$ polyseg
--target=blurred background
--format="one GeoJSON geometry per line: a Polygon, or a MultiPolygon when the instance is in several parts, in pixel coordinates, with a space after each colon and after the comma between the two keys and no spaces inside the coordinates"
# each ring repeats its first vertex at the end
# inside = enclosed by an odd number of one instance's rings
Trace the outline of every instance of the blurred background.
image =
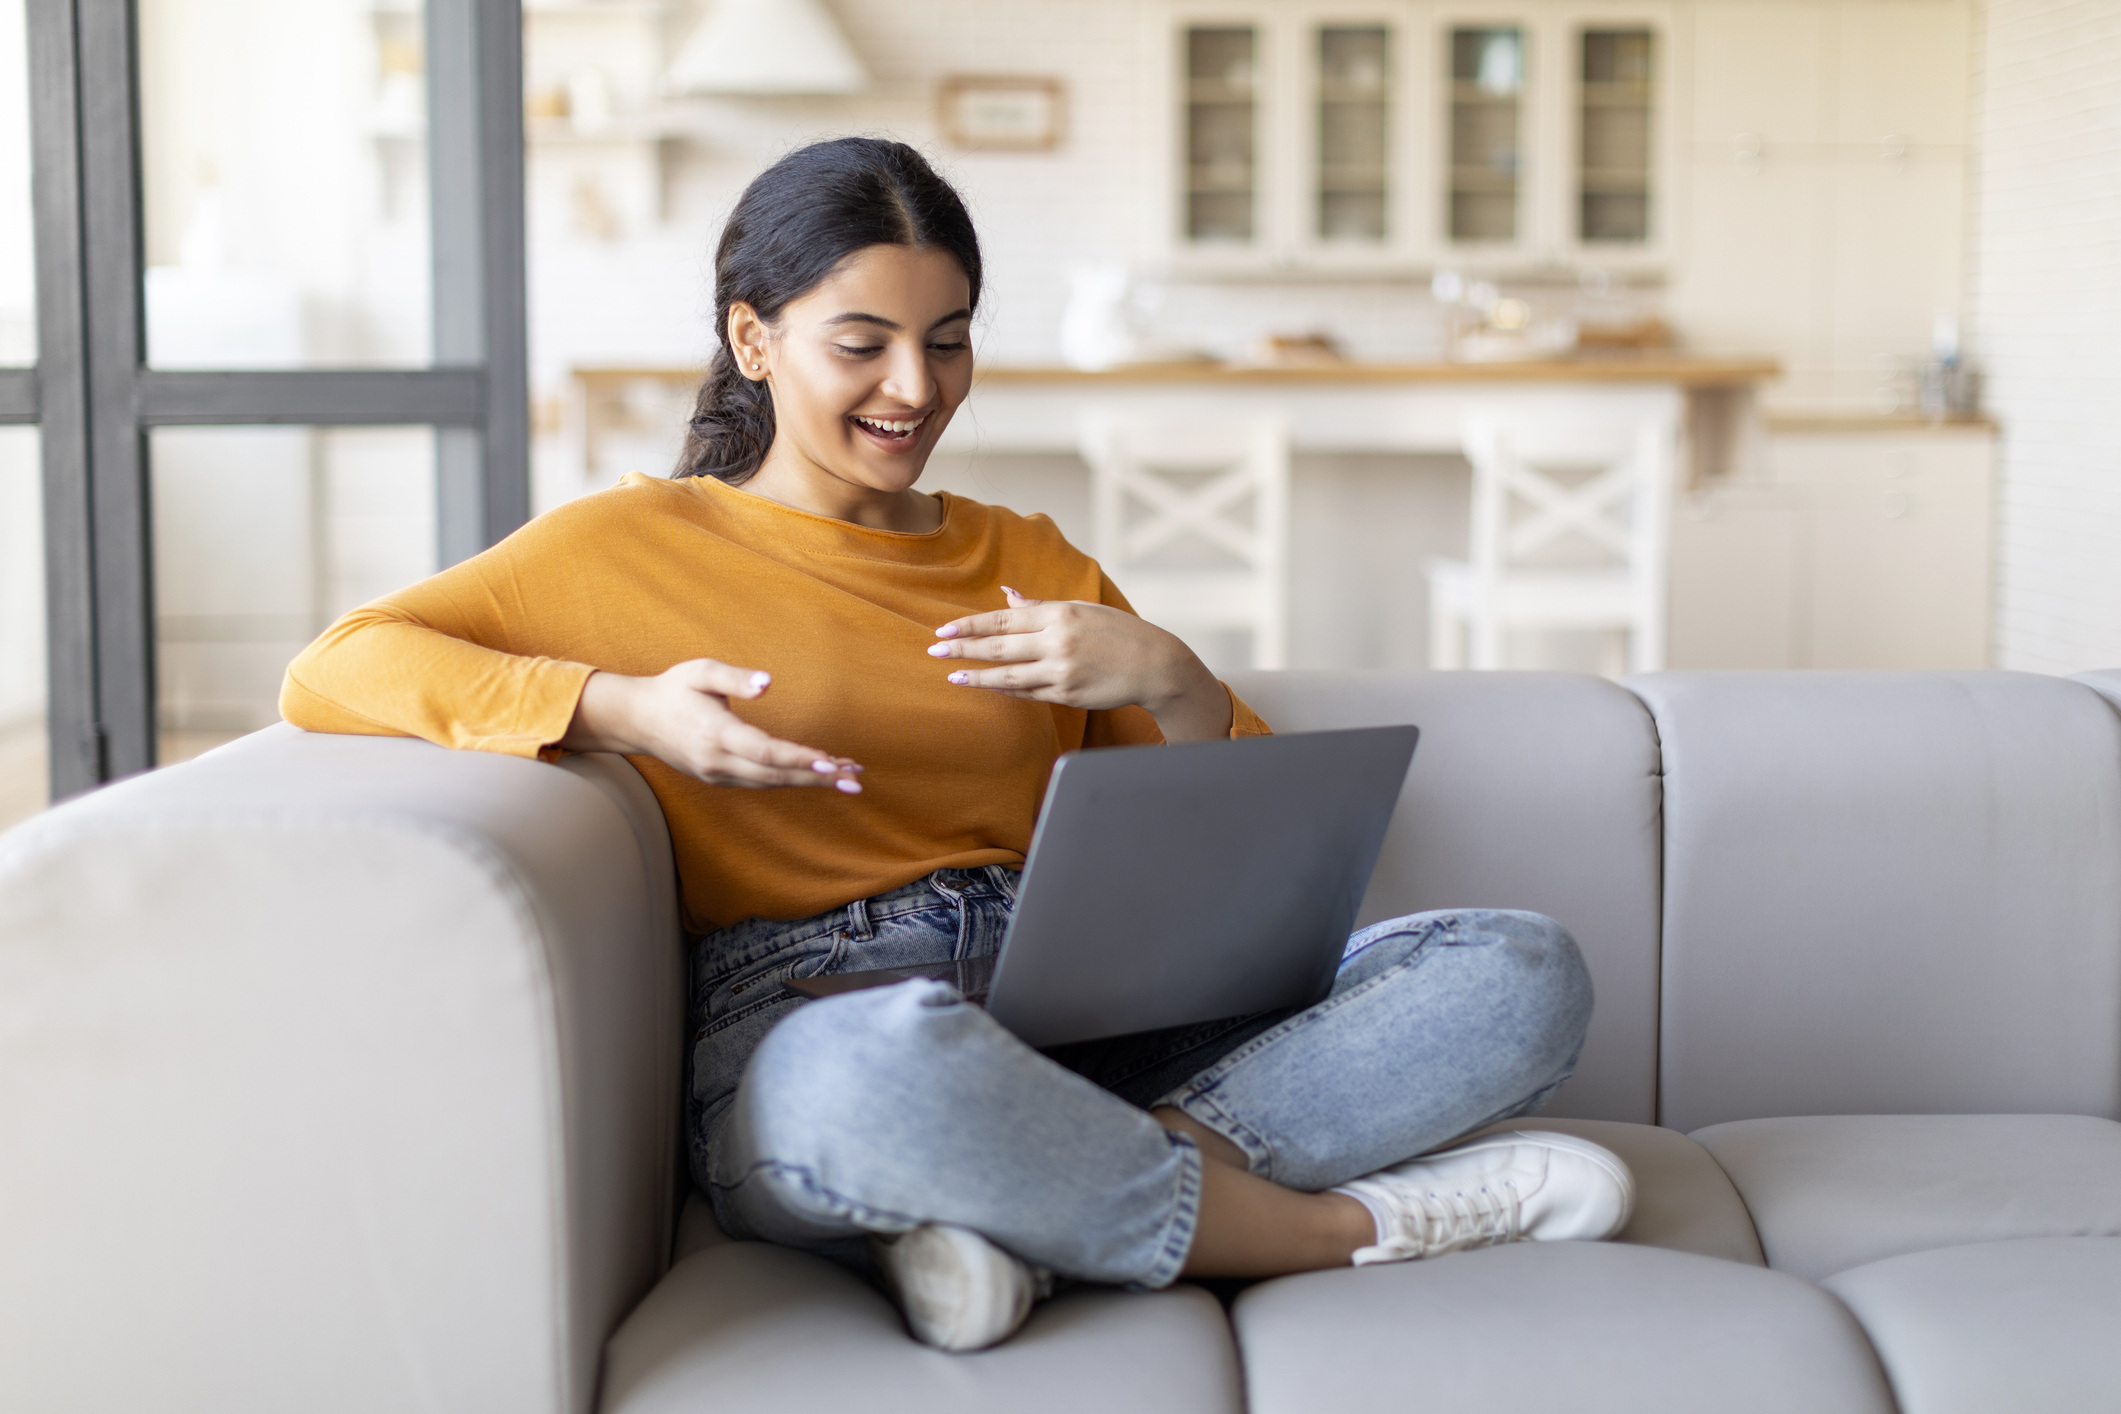
{"type": "MultiPolygon", "coordinates": [[[[2115,491],[2116,113],[2121,17],[2107,0],[1486,0],[1479,3],[1135,0],[523,0],[521,26],[522,244],[530,511],[670,466],[707,351],[713,240],[743,184],[792,146],[836,134],[892,135],[921,147],[967,196],[990,264],[976,344],[983,375],[927,483],[1041,513],[1168,601],[1218,667],[2009,667],[2052,672],[2121,664],[2121,498],[2115,491]],[[1523,450],[1555,427],[1583,428],[1582,455],[1533,468],[1523,450]],[[1490,465],[1467,437],[1494,428],[1490,465]]],[[[418,370],[450,362],[448,259],[437,237],[431,17],[417,0],[136,0],[141,352],[149,370],[418,370]]],[[[437,524],[447,435],[431,425],[334,424],[156,425],[144,430],[154,757],[167,763],[271,722],[286,661],[338,613],[431,572],[460,548],[437,524]]],[[[0,826],[42,807],[48,795],[45,485],[36,418],[18,409],[0,429],[0,826]]],[[[0,0],[0,365],[35,366],[38,320],[26,0],[0,0]]]]}

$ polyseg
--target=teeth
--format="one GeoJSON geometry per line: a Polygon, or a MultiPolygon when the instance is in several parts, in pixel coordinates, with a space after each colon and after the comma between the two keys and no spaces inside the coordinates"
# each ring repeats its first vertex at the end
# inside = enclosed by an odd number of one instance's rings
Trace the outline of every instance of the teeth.
{"type": "Polygon", "coordinates": [[[882,431],[903,433],[915,431],[925,420],[925,416],[908,420],[891,420],[855,415],[855,420],[864,424],[882,431]]]}

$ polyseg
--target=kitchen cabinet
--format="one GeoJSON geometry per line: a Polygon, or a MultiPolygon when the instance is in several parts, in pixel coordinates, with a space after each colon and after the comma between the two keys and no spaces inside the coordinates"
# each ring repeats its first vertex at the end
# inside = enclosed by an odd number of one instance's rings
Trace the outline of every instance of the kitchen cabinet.
{"type": "Polygon", "coordinates": [[[1924,426],[1883,421],[1789,423],[1772,428],[1756,475],[1708,485],[1683,496],[1674,519],[1670,601],[1672,667],[1981,669],[1989,664],[1994,434],[1985,424],[1924,426]]]}
{"type": "Polygon", "coordinates": [[[1671,7],[1660,3],[1430,3],[1245,6],[1177,0],[1154,11],[1171,165],[1167,255],[1190,272],[1314,269],[1415,270],[1447,267],[1495,273],[1594,265],[1617,272],[1659,268],[1669,252],[1674,94],[1671,7]]]}

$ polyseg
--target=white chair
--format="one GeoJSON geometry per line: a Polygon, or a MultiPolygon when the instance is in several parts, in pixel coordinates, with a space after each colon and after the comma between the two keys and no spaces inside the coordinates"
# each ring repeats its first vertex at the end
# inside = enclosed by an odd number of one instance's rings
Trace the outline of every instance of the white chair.
{"type": "Polygon", "coordinates": [[[1678,410],[1671,403],[1605,410],[1582,400],[1527,400],[1468,408],[1461,422],[1462,446],[1474,472],[1468,561],[1434,561],[1429,568],[1431,667],[1497,669],[1504,667],[1506,634],[1512,630],[1625,631],[1625,671],[1648,672],[1664,667],[1668,529],[1678,437],[1678,410]]]}
{"type": "Polygon", "coordinates": [[[1243,629],[1250,637],[1249,667],[1275,669],[1287,667],[1289,500],[1289,435],[1280,417],[1196,419],[1091,415],[1079,427],[1081,453],[1091,470],[1095,555],[1138,613],[1202,649],[1208,633],[1243,629]]]}

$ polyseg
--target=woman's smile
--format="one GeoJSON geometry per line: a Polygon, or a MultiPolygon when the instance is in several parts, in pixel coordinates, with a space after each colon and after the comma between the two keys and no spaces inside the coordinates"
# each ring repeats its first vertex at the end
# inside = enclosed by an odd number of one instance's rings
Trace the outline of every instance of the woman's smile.
{"type": "Polygon", "coordinates": [[[865,414],[851,414],[848,419],[878,449],[891,453],[911,451],[919,442],[918,434],[930,415],[925,411],[911,415],[881,416],[865,414]]]}

